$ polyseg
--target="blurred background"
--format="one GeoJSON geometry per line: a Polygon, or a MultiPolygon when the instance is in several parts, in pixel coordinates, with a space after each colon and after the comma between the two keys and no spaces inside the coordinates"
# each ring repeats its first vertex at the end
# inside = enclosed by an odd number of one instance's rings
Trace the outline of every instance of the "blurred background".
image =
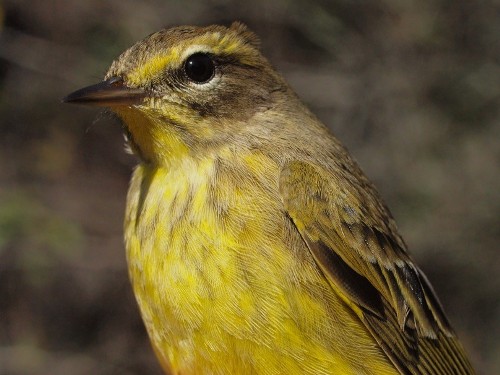
{"type": "Polygon", "coordinates": [[[100,81],[112,60],[132,43],[167,25],[225,23],[241,19],[262,38],[262,49],[310,107],[348,147],[387,201],[413,254],[434,285],[479,374],[500,374],[500,99],[500,5],[498,1],[390,0],[347,1],[343,0],[211,1],[51,0],[42,1],[0,0],[0,374],[160,374],[129,286],[122,240],[122,218],[129,177],[136,160],[123,152],[123,141],[119,123],[112,115],[92,109],[60,104],[60,99],[73,90],[100,81]]]}

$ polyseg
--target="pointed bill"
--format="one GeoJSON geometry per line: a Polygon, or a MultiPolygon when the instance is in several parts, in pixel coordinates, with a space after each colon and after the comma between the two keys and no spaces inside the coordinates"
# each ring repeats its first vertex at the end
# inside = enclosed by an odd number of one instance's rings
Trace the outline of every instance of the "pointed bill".
{"type": "Polygon", "coordinates": [[[90,105],[103,107],[114,106],[125,106],[142,103],[142,101],[147,95],[144,90],[136,88],[130,88],[126,86],[121,78],[117,77],[112,77],[112,78],[91,86],[85,87],[74,92],[62,99],[61,101],[65,103],[90,105]]]}

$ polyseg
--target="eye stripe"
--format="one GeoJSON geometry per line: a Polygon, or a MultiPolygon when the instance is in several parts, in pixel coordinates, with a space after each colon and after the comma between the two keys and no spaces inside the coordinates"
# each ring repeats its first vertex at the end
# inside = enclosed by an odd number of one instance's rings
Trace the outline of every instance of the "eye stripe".
{"type": "Polygon", "coordinates": [[[150,81],[160,72],[164,70],[167,66],[171,66],[175,62],[179,60],[180,55],[178,47],[170,49],[168,54],[164,55],[158,55],[154,56],[145,63],[137,67],[137,68],[127,75],[127,83],[134,85],[139,85],[142,83],[150,81]]]}
{"type": "MultiPolygon", "coordinates": [[[[216,56],[220,57],[220,60],[224,60],[224,56],[230,56],[236,51],[245,52],[249,47],[236,38],[225,36],[221,38],[220,33],[210,33],[194,39],[189,40],[184,43],[178,45],[164,50],[162,54],[157,54],[138,66],[127,75],[127,83],[133,86],[140,86],[152,81],[167,69],[174,69],[182,68],[186,60],[192,55],[196,53],[206,53],[214,56],[214,62],[219,60],[216,56]]],[[[242,59],[242,64],[246,59],[242,59]]]]}

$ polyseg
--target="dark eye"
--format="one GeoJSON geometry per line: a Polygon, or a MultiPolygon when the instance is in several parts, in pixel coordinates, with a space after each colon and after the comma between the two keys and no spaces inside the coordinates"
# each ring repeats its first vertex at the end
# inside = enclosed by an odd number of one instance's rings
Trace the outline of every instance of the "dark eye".
{"type": "Polygon", "coordinates": [[[203,83],[207,82],[214,76],[215,70],[215,65],[211,57],[204,53],[195,53],[188,58],[185,63],[184,68],[187,76],[193,81],[197,83],[203,83]]]}

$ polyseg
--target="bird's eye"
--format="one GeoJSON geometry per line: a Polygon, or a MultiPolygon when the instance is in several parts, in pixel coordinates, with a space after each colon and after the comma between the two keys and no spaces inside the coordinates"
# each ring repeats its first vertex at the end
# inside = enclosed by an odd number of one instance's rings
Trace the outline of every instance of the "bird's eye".
{"type": "Polygon", "coordinates": [[[215,66],[214,62],[210,56],[204,53],[195,53],[188,58],[185,63],[184,68],[186,75],[193,81],[197,83],[205,83],[209,81],[214,76],[215,70],[215,66]]]}

